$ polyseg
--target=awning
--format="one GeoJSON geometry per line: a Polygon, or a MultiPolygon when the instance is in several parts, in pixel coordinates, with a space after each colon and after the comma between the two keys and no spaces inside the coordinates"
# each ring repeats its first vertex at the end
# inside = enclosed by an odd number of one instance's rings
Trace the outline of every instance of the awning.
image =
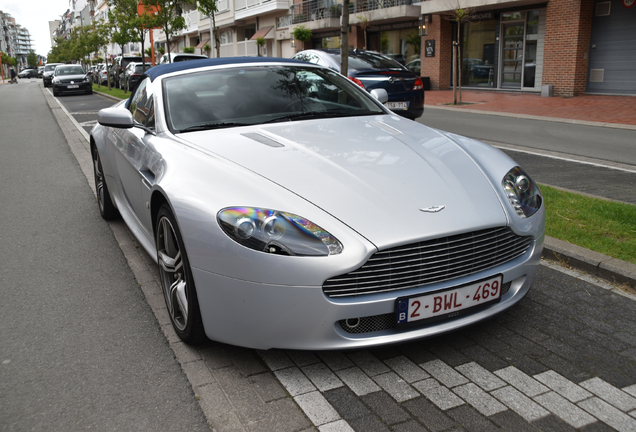
{"type": "Polygon", "coordinates": [[[249,39],[251,40],[255,40],[260,37],[262,37],[268,39],[274,39],[274,34],[272,33],[268,38],[267,36],[274,27],[273,26],[260,29],[249,39]]]}
{"type": "Polygon", "coordinates": [[[204,45],[210,41],[210,39],[205,39],[196,46],[196,49],[200,49],[203,48],[204,45]]]}

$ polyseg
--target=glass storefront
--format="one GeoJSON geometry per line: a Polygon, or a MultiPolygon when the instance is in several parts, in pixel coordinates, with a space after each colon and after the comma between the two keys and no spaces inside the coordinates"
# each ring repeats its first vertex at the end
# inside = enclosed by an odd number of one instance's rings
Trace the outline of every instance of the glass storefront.
{"type": "Polygon", "coordinates": [[[494,80],[496,31],[497,20],[493,19],[481,21],[465,23],[463,29],[463,40],[462,81],[462,85],[468,86],[485,87],[494,87],[494,80]]]}
{"type": "Polygon", "coordinates": [[[369,50],[378,51],[392,58],[405,65],[412,61],[420,59],[421,38],[417,22],[405,28],[393,29],[381,29],[381,31],[368,31],[368,46],[369,50]]]}
{"type": "Polygon", "coordinates": [[[511,89],[534,88],[535,82],[540,10],[529,11],[504,12],[499,15],[499,20],[492,14],[493,19],[467,22],[462,24],[462,85],[470,87],[494,87],[511,89]]]}

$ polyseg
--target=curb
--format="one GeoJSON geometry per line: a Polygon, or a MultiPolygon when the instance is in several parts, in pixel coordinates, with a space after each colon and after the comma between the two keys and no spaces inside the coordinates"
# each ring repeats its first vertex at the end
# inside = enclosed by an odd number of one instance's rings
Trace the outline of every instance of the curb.
{"type": "Polygon", "coordinates": [[[636,265],[631,263],[613,258],[608,256],[546,235],[544,243],[543,258],[550,259],[597,277],[611,283],[624,284],[636,289],[636,265]]]}
{"type": "Polygon", "coordinates": [[[119,101],[126,100],[124,99],[117,98],[113,96],[99,91],[93,90],[94,93],[104,97],[111,100],[119,102],[119,101]]]}

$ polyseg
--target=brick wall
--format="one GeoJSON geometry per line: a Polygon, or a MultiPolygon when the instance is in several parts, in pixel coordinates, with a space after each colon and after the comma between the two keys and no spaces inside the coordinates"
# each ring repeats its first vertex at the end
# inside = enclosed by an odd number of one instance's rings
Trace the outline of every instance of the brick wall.
{"type": "Polygon", "coordinates": [[[568,97],[585,94],[587,82],[590,39],[594,6],[594,0],[551,0],[547,6],[543,74],[542,85],[553,84],[554,95],[568,97]]]}
{"type": "Polygon", "coordinates": [[[429,24],[428,36],[422,37],[421,56],[421,76],[430,77],[431,90],[445,90],[449,88],[451,80],[452,23],[438,15],[433,15],[432,20],[429,24]],[[435,57],[425,57],[425,40],[435,40],[435,57]]]}

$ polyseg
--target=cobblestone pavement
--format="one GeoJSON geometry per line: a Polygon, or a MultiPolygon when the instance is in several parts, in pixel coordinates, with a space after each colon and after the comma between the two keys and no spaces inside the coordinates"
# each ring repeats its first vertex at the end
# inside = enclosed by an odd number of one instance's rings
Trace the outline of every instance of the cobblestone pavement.
{"type": "MultiPolygon", "coordinates": [[[[168,341],[188,378],[213,429],[217,431],[452,431],[466,430],[549,431],[636,431],[636,298],[610,285],[545,261],[528,295],[517,305],[502,315],[473,327],[435,338],[373,350],[325,352],[271,350],[257,351],[211,342],[197,348],[182,344],[172,329],[158,281],[156,263],[140,248],[122,221],[110,225],[168,341]]],[[[77,121],[55,114],[88,180],[92,185],[92,170],[86,137],[77,121]]]]}

